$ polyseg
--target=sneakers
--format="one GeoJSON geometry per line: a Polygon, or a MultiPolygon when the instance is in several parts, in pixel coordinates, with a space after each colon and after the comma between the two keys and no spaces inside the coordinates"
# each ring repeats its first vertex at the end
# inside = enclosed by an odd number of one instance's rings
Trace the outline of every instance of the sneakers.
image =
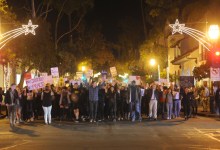
{"type": "Polygon", "coordinates": [[[90,123],[94,122],[93,121],[93,119],[90,119],[90,123]]]}
{"type": "Polygon", "coordinates": [[[79,123],[79,120],[75,120],[75,123],[79,123]]]}

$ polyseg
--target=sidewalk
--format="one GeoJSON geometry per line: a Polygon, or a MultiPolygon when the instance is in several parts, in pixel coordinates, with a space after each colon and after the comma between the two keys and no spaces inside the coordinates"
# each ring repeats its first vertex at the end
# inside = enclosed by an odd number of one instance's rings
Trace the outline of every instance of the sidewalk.
{"type": "Polygon", "coordinates": [[[196,113],[200,116],[209,117],[216,117],[216,118],[220,116],[215,113],[211,113],[209,108],[208,111],[209,112],[203,112],[203,110],[202,106],[199,106],[198,109],[198,113],[196,113]]]}

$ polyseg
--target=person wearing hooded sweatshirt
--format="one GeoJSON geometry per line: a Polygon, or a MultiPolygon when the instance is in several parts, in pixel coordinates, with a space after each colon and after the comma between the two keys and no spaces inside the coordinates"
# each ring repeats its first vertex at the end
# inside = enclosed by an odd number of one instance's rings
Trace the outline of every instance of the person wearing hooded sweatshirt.
{"type": "Polygon", "coordinates": [[[52,102],[52,97],[54,94],[51,90],[49,86],[47,85],[45,88],[45,89],[42,93],[41,97],[42,101],[42,105],[44,112],[44,120],[46,125],[49,124],[51,124],[51,118],[52,102]]]}

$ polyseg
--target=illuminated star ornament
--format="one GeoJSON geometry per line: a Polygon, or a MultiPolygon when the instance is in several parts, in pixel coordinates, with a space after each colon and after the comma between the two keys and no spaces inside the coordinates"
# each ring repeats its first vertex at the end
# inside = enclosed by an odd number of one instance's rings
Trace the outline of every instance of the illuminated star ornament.
{"type": "Polygon", "coordinates": [[[30,19],[27,25],[22,25],[22,27],[25,31],[25,35],[29,34],[30,33],[34,35],[36,34],[35,31],[35,29],[39,26],[37,25],[33,25],[31,20],[30,19]]]}
{"type": "Polygon", "coordinates": [[[0,40],[0,49],[1,49],[9,42],[13,39],[23,34],[28,35],[30,33],[34,35],[36,34],[35,31],[35,29],[39,26],[37,25],[33,25],[31,20],[30,19],[27,25],[22,25],[22,27],[20,28],[15,29],[2,34],[1,33],[0,40]]]}
{"type": "Polygon", "coordinates": [[[169,25],[172,29],[172,35],[176,33],[184,34],[182,33],[184,33],[190,36],[196,40],[205,48],[210,51],[210,47],[211,45],[209,41],[207,41],[207,38],[206,33],[203,32],[192,28],[186,27],[185,28],[185,24],[180,24],[178,19],[176,19],[175,24],[171,24],[169,25]]]}
{"type": "Polygon", "coordinates": [[[185,26],[185,24],[180,24],[178,19],[176,19],[175,24],[170,24],[169,26],[173,29],[172,34],[178,33],[182,34],[183,30],[185,26]]]}

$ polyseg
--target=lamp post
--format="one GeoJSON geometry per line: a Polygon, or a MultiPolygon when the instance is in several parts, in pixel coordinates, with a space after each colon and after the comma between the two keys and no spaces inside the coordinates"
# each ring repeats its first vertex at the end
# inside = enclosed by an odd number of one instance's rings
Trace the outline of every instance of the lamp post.
{"type": "Polygon", "coordinates": [[[82,66],[81,71],[84,72],[85,72],[86,68],[85,66],[82,66]]]}
{"type": "Polygon", "coordinates": [[[219,30],[219,26],[217,25],[210,25],[208,33],[208,37],[212,40],[217,40],[219,37],[220,31],[219,30]]]}
{"type": "MultiPolygon", "coordinates": [[[[156,64],[156,60],[152,58],[151,60],[150,58],[150,64],[151,66],[155,66],[156,64]]],[[[159,64],[157,65],[158,69],[157,67],[158,71],[158,81],[160,81],[160,65],[159,64]]]]}

